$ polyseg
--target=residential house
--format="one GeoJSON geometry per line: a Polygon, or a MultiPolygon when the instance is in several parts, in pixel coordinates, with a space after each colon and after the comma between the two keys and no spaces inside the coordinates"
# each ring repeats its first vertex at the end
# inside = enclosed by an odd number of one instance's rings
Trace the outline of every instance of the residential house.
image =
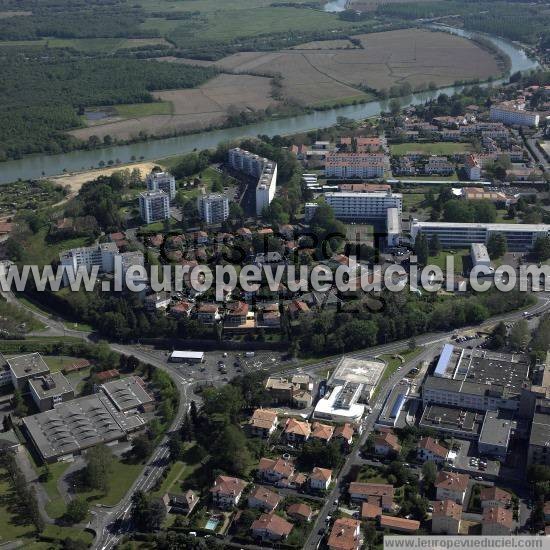
{"type": "Polygon", "coordinates": [[[512,510],[501,507],[488,507],[483,510],[482,521],[482,535],[487,536],[505,536],[510,535],[513,527],[513,514],[512,510]]]}
{"type": "Polygon", "coordinates": [[[332,480],[332,470],[318,467],[314,467],[309,477],[310,488],[314,490],[327,490],[332,480]]]}
{"type": "Polygon", "coordinates": [[[227,310],[225,314],[224,321],[225,326],[240,326],[246,324],[247,317],[249,310],[249,306],[245,302],[237,301],[238,302],[233,302],[227,305],[227,310]]]}
{"type": "Polygon", "coordinates": [[[391,531],[403,533],[413,533],[417,532],[420,527],[420,522],[416,520],[411,520],[399,517],[382,515],[379,520],[379,524],[382,529],[388,529],[391,531]]]}
{"type": "Polygon", "coordinates": [[[370,503],[380,505],[384,511],[389,511],[393,509],[394,503],[395,490],[393,486],[388,484],[353,482],[349,484],[349,492],[351,500],[356,501],[367,501],[370,503]]]}
{"type": "Polygon", "coordinates": [[[239,503],[243,492],[247,485],[247,482],[241,479],[229,476],[219,475],[210,490],[212,498],[213,505],[218,508],[227,509],[234,507],[239,503]]]}
{"type": "Polygon", "coordinates": [[[256,409],[251,418],[248,425],[252,435],[262,437],[269,437],[275,430],[278,424],[278,417],[276,412],[268,409],[256,409]]]}
{"type": "Polygon", "coordinates": [[[311,520],[313,513],[312,508],[308,505],[304,503],[296,503],[289,506],[286,510],[287,515],[292,518],[298,521],[307,522],[311,520]]]}
{"type": "Polygon", "coordinates": [[[357,520],[349,518],[340,518],[335,521],[328,539],[327,544],[329,550],[359,550],[361,545],[360,534],[360,522],[357,520]]]}
{"type": "Polygon", "coordinates": [[[440,471],[437,476],[435,483],[437,500],[453,500],[459,504],[463,504],[470,477],[467,475],[454,472],[440,471]]]}
{"type": "Polygon", "coordinates": [[[283,499],[283,497],[277,493],[265,487],[260,486],[256,486],[248,496],[248,508],[260,509],[264,512],[273,512],[283,499]]]}
{"type": "Polygon", "coordinates": [[[313,438],[318,439],[326,443],[330,441],[333,435],[334,431],[334,426],[322,424],[318,422],[314,422],[312,425],[312,429],[310,437],[313,438]]]}
{"type": "Polygon", "coordinates": [[[310,312],[310,308],[305,302],[298,300],[293,300],[288,306],[289,314],[291,318],[295,319],[302,314],[306,314],[310,312]]]}
{"type": "Polygon", "coordinates": [[[167,512],[182,514],[188,516],[199,502],[199,497],[193,490],[189,490],[182,494],[177,494],[167,493],[161,498],[164,504],[167,512]]]}
{"type": "Polygon", "coordinates": [[[378,505],[367,502],[363,502],[361,508],[361,519],[366,520],[370,520],[375,519],[382,515],[382,508],[378,505]]]}
{"type": "Polygon", "coordinates": [[[180,301],[171,307],[170,312],[171,315],[177,318],[189,318],[195,306],[192,302],[180,301]]]}
{"type": "Polygon", "coordinates": [[[375,454],[385,456],[398,454],[401,450],[401,446],[399,442],[398,438],[393,432],[389,431],[378,435],[374,437],[375,454]]]}
{"type": "Polygon", "coordinates": [[[280,458],[277,460],[263,457],[260,461],[257,470],[258,477],[263,480],[270,483],[276,484],[282,480],[290,478],[294,474],[295,468],[293,462],[280,458]]]}
{"type": "MultiPolygon", "coordinates": [[[[502,507],[507,508],[511,506],[512,499],[512,495],[506,491],[495,486],[491,486],[489,487],[484,487],[481,489],[479,497],[480,497],[481,503],[482,508],[493,507],[502,507]]],[[[549,517],[550,519],[550,512],[549,517]]]]}
{"type": "Polygon", "coordinates": [[[144,306],[147,311],[152,312],[162,310],[166,310],[170,304],[171,300],[170,294],[165,292],[159,292],[146,296],[144,300],[144,306]]]}
{"type": "Polygon", "coordinates": [[[300,421],[293,418],[289,418],[286,422],[284,432],[286,439],[291,442],[298,443],[303,443],[309,439],[311,432],[311,428],[310,424],[306,421],[300,421]]]}
{"type": "Polygon", "coordinates": [[[251,524],[251,530],[254,538],[258,538],[264,541],[279,541],[287,538],[293,528],[293,525],[280,516],[274,513],[270,513],[268,514],[263,514],[251,524]]]}
{"type": "Polygon", "coordinates": [[[462,505],[458,504],[452,500],[445,500],[443,501],[436,501],[433,505],[431,533],[436,534],[459,535],[462,513],[462,505]]]}
{"type": "Polygon", "coordinates": [[[417,458],[422,461],[427,462],[435,462],[436,464],[440,464],[444,463],[448,454],[448,449],[440,444],[434,439],[430,437],[424,437],[417,443],[417,458]]]}
{"type": "Polygon", "coordinates": [[[353,442],[354,430],[351,424],[346,423],[335,428],[333,438],[339,440],[340,440],[346,444],[349,449],[353,442]]]}
{"type": "Polygon", "coordinates": [[[251,239],[252,237],[252,233],[250,229],[245,227],[244,227],[237,230],[236,233],[239,236],[246,239],[251,239]]]}
{"type": "Polygon", "coordinates": [[[218,304],[212,303],[202,303],[198,305],[196,310],[197,314],[197,320],[203,324],[207,325],[211,325],[216,323],[220,319],[219,308],[218,304]]]}

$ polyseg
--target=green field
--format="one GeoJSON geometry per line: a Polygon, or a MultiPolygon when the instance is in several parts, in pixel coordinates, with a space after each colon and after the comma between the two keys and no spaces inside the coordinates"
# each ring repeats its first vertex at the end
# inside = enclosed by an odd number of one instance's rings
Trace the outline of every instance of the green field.
{"type": "Polygon", "coordinates": [[[472,150],[471,144],[467,143],[446,142],[428,143],[406,143],[390,145],[391,154],[399,156],[412,152],[420,151],[432,155],[448,155],[464,153],[472,150]]]}
{"type": "Polygon", "coordinates": [[[65,368],[75,363],[79,358],[67,356],[43,356],[44,360],[52,372],[56,372],[61,371],[65,368]]]}
{"type": "MultiPolygon", "coordinates": [[[[44,38],[37,40],[0,41],[0,47],[27,47],[70,48],[78,51],[96,54],[111,53],[121,50],[134,47],[139,43],[131,39],[119,38],[76,38],[72,39],[50,38],[44,38]]],[[[161,43],[165,43],[164,39],[160,38],[146,40],[150,44],[161,43]]],[[[156,21],[165,21],[163,20],[153,20],[156,21]]],[[[141,42],[145,43],[145,39],[141,42]]]]}
{"type": "Polygon", "coordinates": [[[397,370],[403,363],[397,355],[403,358],[405,362],[409,361],[419,354],[422,350],[422,348],[417,348],[413,349],[409,349],[398,352],[394,354],[387,354],[379,356],[378,359],[384,360],[386,362],[386,366],[376,387],[373,398],[377,395],[380,389],[384,384],[397,370]]]}

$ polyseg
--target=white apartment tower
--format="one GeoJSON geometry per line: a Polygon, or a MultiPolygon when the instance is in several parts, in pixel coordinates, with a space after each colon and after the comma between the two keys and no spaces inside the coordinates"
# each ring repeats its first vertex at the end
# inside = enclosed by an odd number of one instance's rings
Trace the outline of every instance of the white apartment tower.
{"type": "Polygon", "coordinates": [[[200,217],[208,224],[212,224],[221,223],[229,217],[229,200],[227,196],[217,193],[212,193],[214,194],[202,195],[197,199],[197,206],[200,217]]]}
{"type": "Polygon", "coordinates": [[[173,175],[167,172],[152,171],[147,177],[147,187],[148,191],[163,191],[169,196],[170,200],[174,199],[176,195],[176,188],[175,179],[173,175]]]}
{"type": "Polygon", "coordinates": [[[534,127],[538,127],[540,121],[540,117],[538,113],[527,111],[525,109],[525,103],[521,101],[511,101],[493,105],[490,107],[490,119],[496,122],[500,122],[504,124],[534,127]]]}
{"type": "Polygon", "coordinates": [[[148,224],[158,221],[169,219],[170,215],[170,196],[163,191],[147,191],[139,194],[139,205],[141,218],[148,224]]]}
{"type": "Polygon", "coordinates": [[[271,203],[275,195],[277,179],[277,163],[265,158],[261,157],[250,152],[239,148],[229,149],[228,156],[229,165],[234,169],[244,173],[257,179],[256,192],[256,215],[260,216],[264,208],[271,203]]]}

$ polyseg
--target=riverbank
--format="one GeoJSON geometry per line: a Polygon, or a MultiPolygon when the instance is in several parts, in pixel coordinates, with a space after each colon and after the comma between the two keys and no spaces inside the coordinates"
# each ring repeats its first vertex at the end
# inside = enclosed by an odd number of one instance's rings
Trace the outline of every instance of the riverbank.
{"type": "MultiPolygon", "coordinates": [[[[220,143],[263,134],[269,136],[294,134],[332,126],[342,117],[359,120],[375,116],[388,109],[389,101],[372,101],[364,104],[352,105],[280,119],[271,119],[244,126],[213,130],[196,134],[160,139],[127,145],[120,145],[94,150],[82,150],[56,155],[39,155],[2,163],[0,167],[0,183],[7,183],[22,179],[38,179],[44,177],[58,176],[64,172],[85,172],[101,163],[106,164],[118,159],[116,170],[122,165],[131,164],[137,159],[141,162],[148,162],[198,150],[214,148],[220,143]]],[[[513,43],[487,35],[481,35],[503,51],[510,59],[510,73],[538,68],[538,63],[528,57],[524,51],[513,43]]],[[[421,104],[442,94],[452,95],[462,90],[464,86],[458,85],[415,94],[402,103],[402,107],[421,104]]],[[[479,34],[446,27],[445,30],[456,33],[467,38],[479,34]]]]}

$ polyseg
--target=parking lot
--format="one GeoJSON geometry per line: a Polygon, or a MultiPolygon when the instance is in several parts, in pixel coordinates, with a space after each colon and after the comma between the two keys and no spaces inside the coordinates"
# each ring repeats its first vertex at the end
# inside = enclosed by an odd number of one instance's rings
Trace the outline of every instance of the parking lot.
{"type": "Polygon", "coordinates": [[[456,448],[457,455],[454,461],[453,465],[456,470],[467,473],[475,479],[480,478],[492,479],[498,475],[500,470],[500,462],[482,457],[477,453],[477,445],[471,441],[454,439],[453,444],[456,448]]]}

